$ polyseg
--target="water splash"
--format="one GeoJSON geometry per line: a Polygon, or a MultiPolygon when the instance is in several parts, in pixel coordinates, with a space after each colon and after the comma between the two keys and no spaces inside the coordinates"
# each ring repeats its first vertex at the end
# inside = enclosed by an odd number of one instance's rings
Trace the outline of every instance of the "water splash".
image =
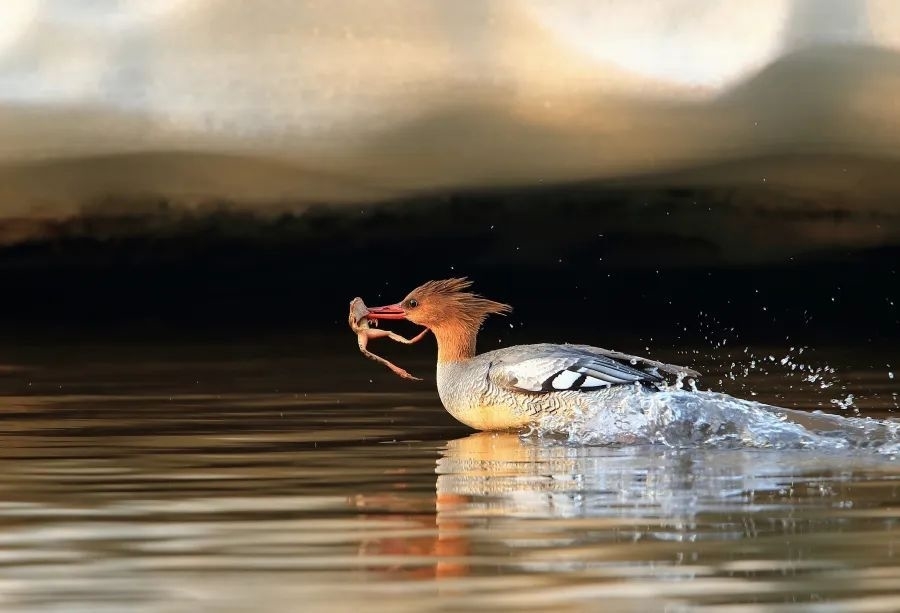
{"type": "MultiPolygon", "coordinates": [[[[742,393],[756,396],[757,392],[752,386],[754,377],[775,375],[783,379],[787,390],[804,389],[817,392],[831,388],[841,394],[847,390],[847,383],[838,377],[836,368],[827,364],[817,364],[812,355],[816,350],[808,346],[796,344],[788,347],[774,348],[758,353],[745,346],[741,350],[740,335],[733,326],[729,327],[712,314],[700,310],[695,321],[677,324],[684,332],[704,339],[712,349],[712,356],[718,375],[718,385],[723,386],[728,381],[736,383],[742,393]]],[[[687,362],[688,358],[701,356],[701,349],[679,349],[674,353],[687,362]]],[[[858,413],[852,402],[848,404],[835,397],[831,402],[843,410],[852,408],[858,413]]],[[[827,399],[818,406],[827,406],[827,399]]],[[[759,290],[754,290],[754,294],[759,294],[759,290]]],[[[804,318],[809,317],[804,310],[804,318]]],[[[649,346],[644,349],[649,353],[649,346]]]]}
{"type": "Polygon", "coordinates": [[[573,418],[552,415],[542,418],[531,431],[539,435],[565,433],[571,442],[582,444],[630,444],[653,443],[676,447],[703,447],[722,448],[741,447],[758,448],[873,449],[885,455],[897,455],[900,451],[900,420],[851,417],[793,410],[741,399],[723,393],[688,389],[677,385],[660,391],[628,386],[615,387],[597,393],[598,401],[573,418]]]}

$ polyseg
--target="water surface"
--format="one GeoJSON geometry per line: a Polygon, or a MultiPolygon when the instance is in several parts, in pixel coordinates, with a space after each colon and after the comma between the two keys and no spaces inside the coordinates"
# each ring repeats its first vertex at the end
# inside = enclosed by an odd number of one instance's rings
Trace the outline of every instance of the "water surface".
{"type": "MultiPolygon", "coordinates": [[[[0,375],[3,396],[0,417],[0,606],[5,611],[363,610],[367,611],[534,610],[682,611],[835,610],[896,611],[900,606],[900,459],[866,449],[775,449],[572,444],[564,437],[474,433],[453,421],[440,407],[431,385],[402,382],[357,355],[297,358],[290,349],[202,348],[9,350],[0,375]]],[[[840,410],[829,399],[856,395],[852,417],[890,418],[896,387],[883,368],[839,368],[834,388],[804,386],[776,371],[741,378],[728,391],[791,408],[840,410]]],[[[409,368],[427,375],[426,364],[409,368]]]]}

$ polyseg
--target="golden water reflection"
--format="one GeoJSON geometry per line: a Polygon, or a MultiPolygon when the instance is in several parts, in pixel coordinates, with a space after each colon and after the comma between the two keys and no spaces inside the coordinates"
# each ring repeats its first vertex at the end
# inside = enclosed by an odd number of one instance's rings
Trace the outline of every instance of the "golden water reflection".
{"type": "Polygon", "coordinates": [[[900,472],[895,462],[863,454],[825,454],[806,451],[662,449],[586,447],[504,433],[479,433],[449,441],[436,463],[434,514],[402,512],[404,496],[396,491],[386,503],[398,511],[391,517],[412,523],[414,534],[366,541],[359,552],[372,569],[392,579],[442,579],[451,593],[460,577],[531,576],[537,593],[493,595],[485,601],[510,606],[586,605],[585,599],[607,597],[637,608],[678,601],[705,604],[728,601],[755,603],[830,600],[867,592],[874,610],[890,610],[900,604],[895,588],[900,575],[895,555],[900,551],[900,472]]]}
{"type": "MultiPolygon", "coordinates": [[[[555,440],[503,434],[474,434],[452,421],[430,392],[374,393],[367,379],[354,391],[307,393],[310,382],[295,377],[311,371],[266,361],[221,363],[90,363],[0,374],[0,516],[0,609],[7,611],[247,611],[303,611],[596,610],[635,611],[778,605],[790,608],[821,602],[878,611],[900,610],[896,587],[900,582],[900,468],[896,459],[870,452],[687,449],[578,446],[555,440]]],[[[809,398],[791,397],[812,407],[809,398]]]]}

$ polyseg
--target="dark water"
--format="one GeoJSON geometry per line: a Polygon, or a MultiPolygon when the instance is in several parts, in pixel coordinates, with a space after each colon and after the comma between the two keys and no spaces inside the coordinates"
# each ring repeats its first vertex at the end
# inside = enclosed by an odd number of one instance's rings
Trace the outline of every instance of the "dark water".
{"type": "MultiPolygon", "coordinates": [[[[575,446],[553,438],[474,433],[454,422],[441,408],[431,385],[403,382],[353,353],[315,357],[302,347],[9,347],[3,354],[0,424],[0,609],[7,611],[342,611],[521,610],[900,611],[900,458],[870,451],[575,446]]],[[[837,365],[830,388],[804,383],[776,365],[743,373],[718,359],[707,364],[709,386],[766,402],[804,409],[840,409],[830,400],[856,396],[848,415],[891,417],[898,388],[883,360],[860,352],[818,354],[808,362],[837,365]]],[[[403,363],[418,374],[428,374],[429,364],[403,363]]]]}

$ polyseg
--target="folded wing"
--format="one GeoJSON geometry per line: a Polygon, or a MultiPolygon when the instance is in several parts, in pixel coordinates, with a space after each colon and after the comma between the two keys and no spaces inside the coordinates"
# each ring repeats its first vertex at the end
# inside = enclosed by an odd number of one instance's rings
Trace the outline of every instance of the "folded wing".
{"type": "MultiPolygon", "coordinates": [[[[498,352],[488,371],[488,377],[492,383],[506,389],[536,393],[560,391],[592,391],[615,385],[630,384],[637,382],[657,383],[665,380],[658,372],[660,366],[671,366],[658,363],[647,364],[643,359],[625,354],[610,355],[606,350],[580,345],[560,345],[544,344],[521,346],[498,352]],[[645,370],[638,365],[646,366],[645,370]]],[[[682,370],[687,374],[696,374],[688,369],[682,370]]]]}

